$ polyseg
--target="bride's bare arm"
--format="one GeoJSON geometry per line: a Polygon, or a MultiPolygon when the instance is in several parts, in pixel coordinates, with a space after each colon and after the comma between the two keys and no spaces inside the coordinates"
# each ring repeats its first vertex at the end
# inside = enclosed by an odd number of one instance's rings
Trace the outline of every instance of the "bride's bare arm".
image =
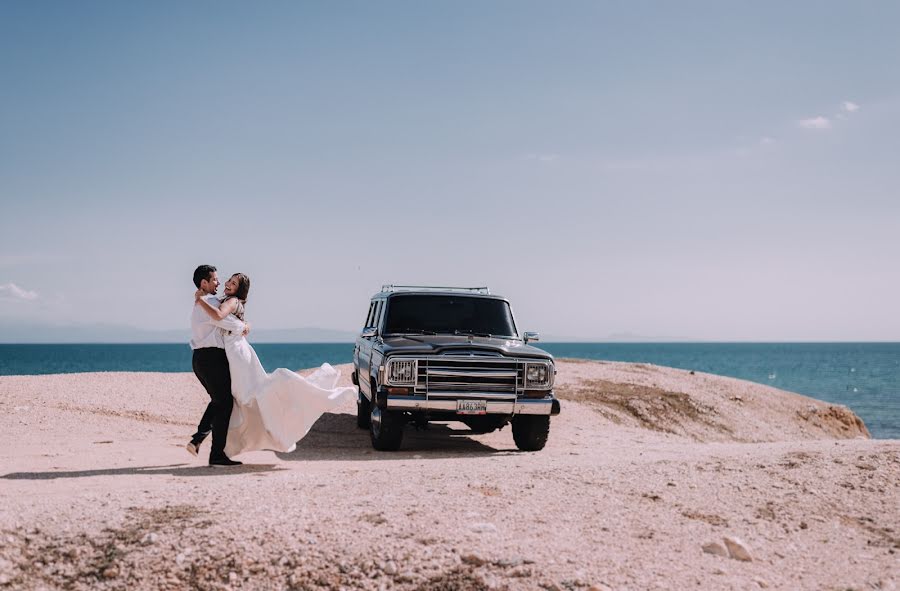
{"type": "Polygon", "coordinates": [[[250,331],[250,323],[242,321],[232,314],[237,306],[237,300],[233,298],[226,301],[218,309],[210,305],[203,297],[204,293],[198,290],[195,293],[195,305],[200,305],[211,318],[214,324],[220,328],[230,331],[240,331],[245,337],[250,331]]]}
{"type": "Polygon", "coordinates": [[[221,304],[219,308],[216,308],[211,305],[201,296],[195,294],[195,303],[201,306],[212,319],[221,321],[234,312],[237,306],[237,299],[234,298],[227,300],[221,304]]]}

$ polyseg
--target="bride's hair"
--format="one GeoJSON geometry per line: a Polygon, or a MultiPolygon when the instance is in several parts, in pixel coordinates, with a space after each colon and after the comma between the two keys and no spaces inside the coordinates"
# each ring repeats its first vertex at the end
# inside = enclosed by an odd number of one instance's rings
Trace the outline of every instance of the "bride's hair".
{"type": "Polygon", "coordinates": [[[240,319],[243,320],[244,304],[246,304],[250,287],[250,280],[248,276],[242,273],[235,273],[231,278],[237,278],[238,285],[235,294],[226,298],[224,301],[233,297],[239,300],[240,304],[235,311],[235,315],[240,319]]]}
{"type": "Polygon", "coordinates": [[[246,303],[249,294],[250,284],[250,280],[248,276],[242,273],[234,273],[231,278],[237,278],[238,285],[234,297],[238,298],[242,303],[246,303]]]}

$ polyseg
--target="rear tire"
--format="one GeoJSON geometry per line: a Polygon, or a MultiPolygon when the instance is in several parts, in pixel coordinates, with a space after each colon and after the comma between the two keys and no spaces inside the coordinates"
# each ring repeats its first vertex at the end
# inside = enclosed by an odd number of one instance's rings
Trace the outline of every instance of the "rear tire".
{"type": "Polygon", "coordinates": [[[401,413],[386,410],[379,408],[376,404],[371,404],[370,421],[370,432],[372,444],[375,449],[381,451],[395,451],[399,449],[402,441],[405,419],[401,413]]]}
{"type": "Polygon", "coordinates": [[[518,415],[513,418],[512,423],[513,438],[518,449],[525,451],[538,451],[544,448],[548,438],[549,430],[550,417],[545,415],[518,415]]]}
{"type": "Polygon", "coordinates": [[[357,427],[361,429],[369,429],[370,425],[371,403],[359,390],[358,394],[357,407],[357,427]]]}

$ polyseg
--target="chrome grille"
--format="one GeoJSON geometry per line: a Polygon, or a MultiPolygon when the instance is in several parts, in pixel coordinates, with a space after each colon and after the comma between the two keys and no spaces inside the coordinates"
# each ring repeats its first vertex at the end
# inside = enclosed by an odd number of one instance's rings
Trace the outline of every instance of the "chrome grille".
{"type": "Polygon", "coordinates": [[[524,363],[500,357],[440,356],[442,357],[419,358],[415,392],[431,397],[447,397],[458,398],[462,397],[504,399],[514,399],[524,386],[524,363]]]}

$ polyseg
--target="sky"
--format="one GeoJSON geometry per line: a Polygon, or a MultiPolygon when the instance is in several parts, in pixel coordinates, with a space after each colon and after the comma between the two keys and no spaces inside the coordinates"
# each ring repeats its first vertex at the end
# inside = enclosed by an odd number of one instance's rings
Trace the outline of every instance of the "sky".
{"type": "Polygon", "coordinates": [[[79,326],[100,323],[164,330],[186,327],[193,298],[192,269],[213,263],[223,277],[241,271],[252,278],[247,315],[256,328],[361,329],[370,296],[384,284],[485,285],[510,299],[520,328],[565,338],[598,339],[614,335],[718,341],[900,341],[898,258],[900,254],[900,34],[900,4],[893,2],[546,2],[517,1],[392,2],[53,2],[6,0],[0,11],[0,323],[79,326]]]}

